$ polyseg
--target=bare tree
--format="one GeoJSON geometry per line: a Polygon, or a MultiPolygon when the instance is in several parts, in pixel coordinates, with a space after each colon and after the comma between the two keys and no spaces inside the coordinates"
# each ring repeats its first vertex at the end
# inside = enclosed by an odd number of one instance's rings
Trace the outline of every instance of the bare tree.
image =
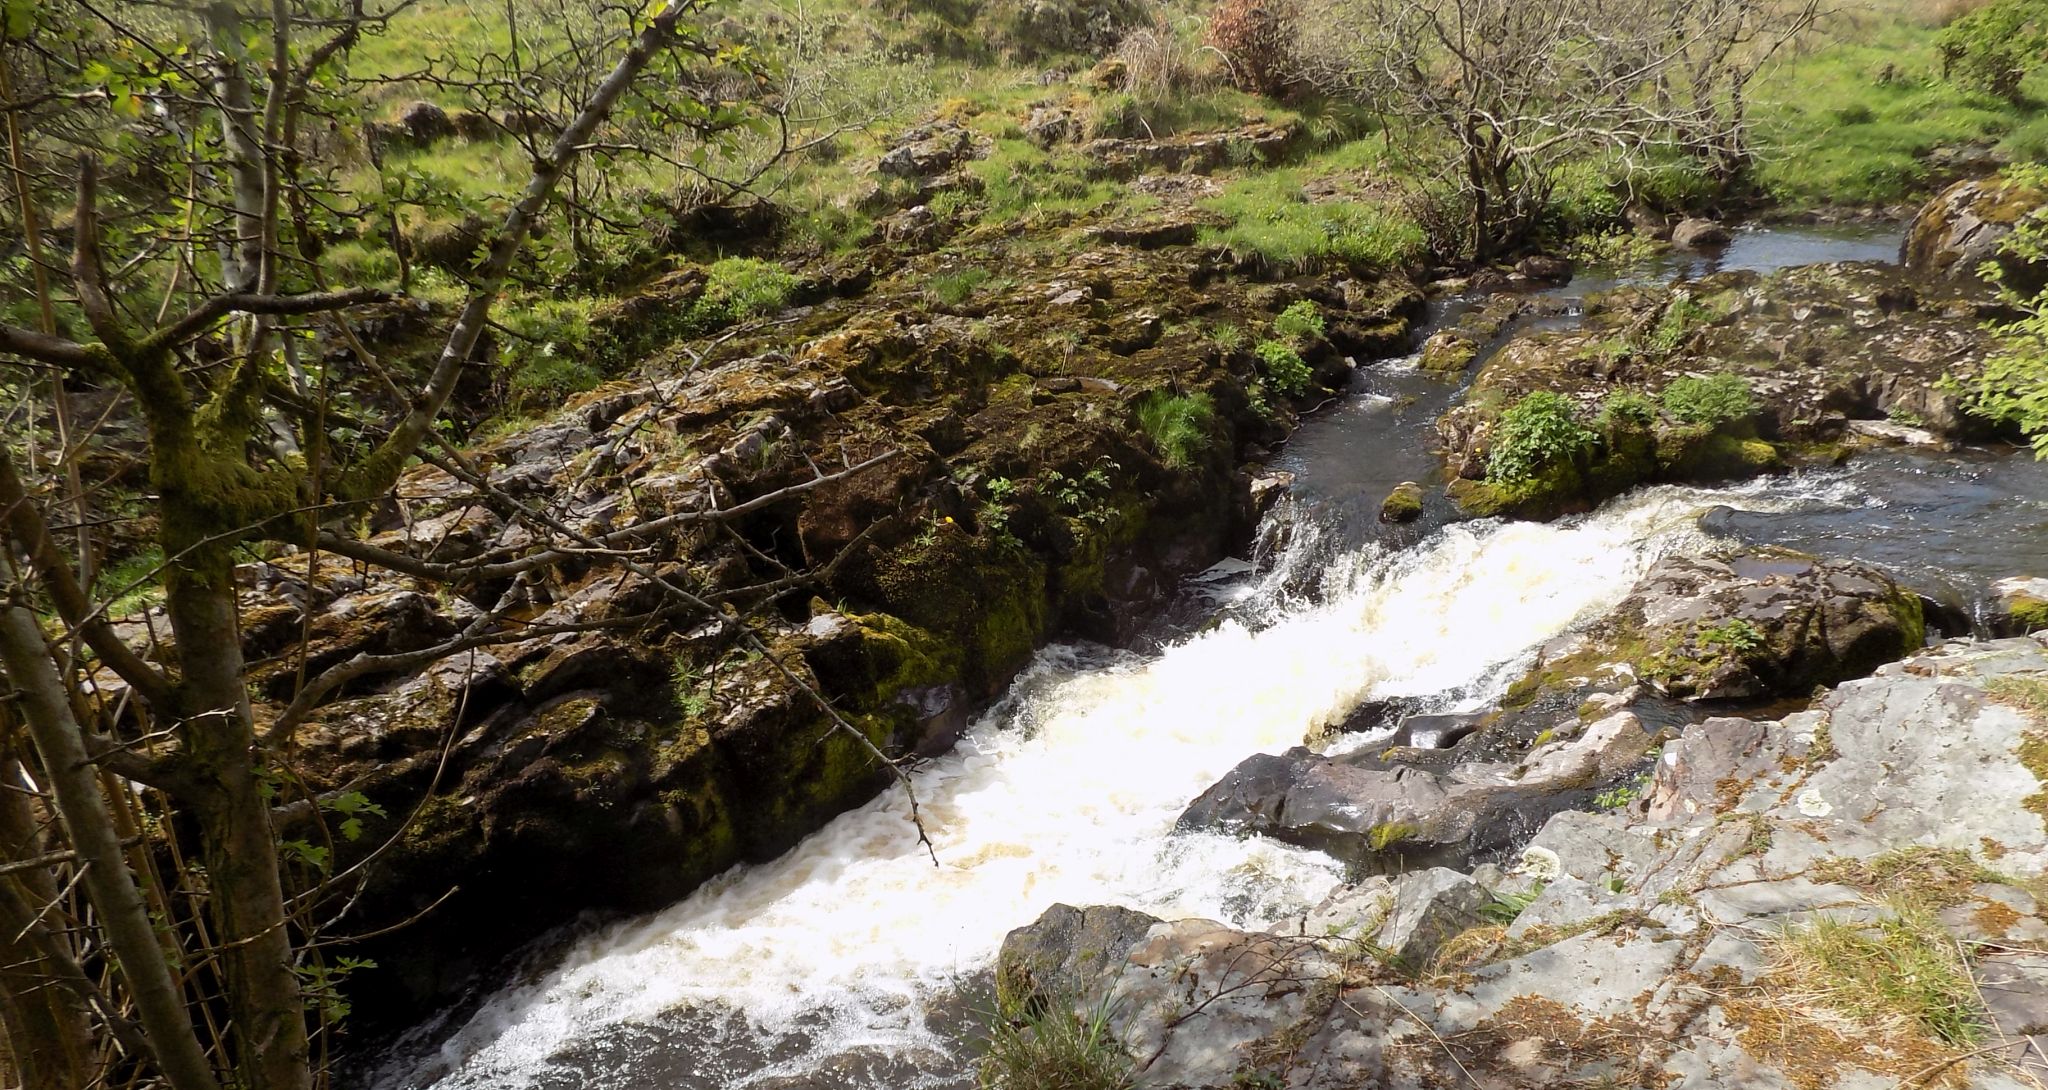
{"type": "MultiPolygon", "coordinates": [[[[425,377],[409,386],[388,374],[353,331],[350,316],[389,297],[375,287],[328,288],[314,261],[335,193],[309,171],[307,123],[341,75],[339,59],[388,15],[356,0],[295,0],[130,10],[71,0],[24,24],[10,16],[1,43],[9,71],[35,76],[0,87],[9,122],[42,105],[77,108],[39,138],[9,123],[10,183],[35,278],[38,325],[0,324],[0,375],[19,400],[14,436],[33,438],[43,390],[60,420],[72,389],[106,390],[141,417],[154,540],[162,555],[167,638],[154,654],[137,649],[96,594],[76,468],[86,441],[60,427],[57,449],[0,446],[0,661],[9,691],[0,718],[0,924],[13,939],[0,947],[0,1015],[28,1086],[78,1088],[115,1069],[184,1089],[304,1090],[319,1080],[307,1020],[322,987],[310,929],[284,888],[275,823],[281,787],[270,754],[314,705],[352,677],[547,631],[505,623],[534,574],[573,555],[612,554],[666,589],[669,610],[721,616],[720,605],[637,565],[629,548],[662,526],[593,535],[530,505],[517,512],[537,530],[531,547],[454,569],[355,539],[352,515],[387,494],[413,460],[426,457],[515,508],[437,435],[437,423],[478,350],[499,295],[529,254],[528,242],[583,156],[621,146],[623,103],[699,113],[708,140],[739,111],[679,74],[750,82],[760,71],[705,21],[699,0],[601,10],[610,28],[580,42],[586,80],[528,144],[532,171],[497,221],[425,377]],[[323,549],[392,568],[472,581],[509,579],[504,596],[458,635],[402,662],[352,660],[306,679],[288,708],[261,724],[248,693],[235,574],[240,550],[261,541],[302,553],[310,569],[323,549]],[[390,387],[397,410],[387,419],[353,419],[330,399],[331,366],[301,358],[300,345],[317,341],[390,387]],[[152,873],[156,848],[174,852],[196,843],[184,912],[152,873]],[[60,182],[71,191],[63,245],[42,237],[43,201],[60,182]],[[167,802],[152,840],[134,797],[145,786],[167,802]],[[332,441],[343,421],[372,437],[352,446],[332,441]],[[658,71],[663,88],[650,96],[635,89],[658,71]]],[[[679,513],[674,523],[729,515],[679,513]]]]}
{"type": "Polygon", "coordinates": [[[1451,248],[1478,261],[1520,243],[1547,213],[1561,166],[1576,159],[1607,157],[1634,171],[1657,149],[1694,149],[1733,170],[1746,162],[1744,88],[1775,43],[1810,24],[1812,9],[1738,0],[1533,0],[1324,0],[1304,12],[1297,53],[1306,79],[1326,91],[1370,104],[1383,112],[1446,191],[1451,248]]]}

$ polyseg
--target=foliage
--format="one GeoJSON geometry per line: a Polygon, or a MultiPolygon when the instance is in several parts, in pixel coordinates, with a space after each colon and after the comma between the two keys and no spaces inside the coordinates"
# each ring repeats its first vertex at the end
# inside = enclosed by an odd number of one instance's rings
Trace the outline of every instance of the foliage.
{"type": "Polygon", "coordinates": [[[1221,0],[1211,11],[1208,24],[1208,43],[1223,55],[1228,65],[1231,82],[1244,91],[1275,97],[1288,88],[1294,67],[1293,46],[1298,30],[1298,14],[1294,5],[1286,0],[1221,0]]]}
{"type": "Polygon", "coordinates": [[[704,293],[691,308],[694,325],[709,327],[766,315],[782,308],[801,280],[777,263],[753,258],[733,257],[720,260],[709,267],[704,293]]]}
{"type": "Polygon", "coordinates": [[[1648,788],[1652,778],[1649,774],[1644,774],[1602,791],[1594,797],[1593,804],[1598,810],[1617,810],[1626,807],[1642,796],[1648,788]]]}
{"type": "Polygon", "coordinates": [[[1619,389],[1612,392],[1603,400],[1600,419],[1604,428],[1623,427],[1646,428],[1654,424],[1657,418],[1658,410],[1656,403],[1640,392],[1632,389],[1619,389]]]}
{"type": "MultiPolygon", "coordinates": [[[[1985,363],[1982,374],[1966,392],[1968,409],[1982,417],[2014,425],[2031,438],[2035,454],[2048,459],[2048,286],[2029,295],[2013,285],[2006,261],[1985,263],[1981,272],[1999,282],[2002,298],[2021,313],[2021,318],[1996,327],[1997,348],[1985,363]]],[[[2048,269],[2048,216],[2038,210],[2020,221],[2000,247],[2003,259],[2048,269]]],[[[2008,170],[2010,182],[2048,192],[2048,167],[2035,165],[2008,170]]]]}
{"type": "Polygon", "coordinates": [[[1668,357],[1682,345],[1687,337],[1700,325],[1712,317],[1712,313],[1689,296],[1680,293],[1672,299],[1645,340],[1643,347],[1652,357],[1660,359],[1668,357]]]}
{"type": "Polygon", "coordinates": [[[558,405],[572,394],[592,389],[605,377],[594,358],[589,301],[582,299],[541,299],[519,308],[508,308],[500,324],[508,334],[503,340],[499,361],[507,373],[508,403],[514,413],[558,405]]]}
{"type": "Polygon", "coordinates": [[[1276,340],[1264,340],[1257,345],[1255,353],[1261,362],[1263,374],[1276,392],[1288,397],[1299,397],[1307,392],[1313,380],[1313,372],[1297,351],[1289,344],[1276,340]]]}
{"type": "Polygon", "coordinates": [[[1128,1090],[1135,1082],[1132,1061],[1112,1024],[1115,1008],[1107,999],[1079,1013],[1072,1002],[1062,999],[1017,999],[1000,993],[996,1010],[989,1018],[985,1051],[977,1063],[977,1085],[983,1090],[1128,1090]]]}
{"type": "Polygon", "coordinates": [[[1551,465],[1576,458],[1594,444],[1596,435],[1577,421],[1572,402],[1555,392],[1542,390],[1530,392],[1503,413],[1496,428],[1487,469],[1488,480],[1506,485],[1530,481],[1551,465]]]}
{"type": "Polygon", "coordinates": [[[1742,618],[1734,618],[1720,624],[1702,629],[1696,634],[1696,642],[1704,649],[1718,649],[1725,650],[1739,657],[1745,657],[1762,649],[1766,643],[1765,635],[1749,620],[1742,618]]]}
{"type": "Polygon", "coordinates": [[[1139,425],[1160,452],[1162,461],[1169,467],[1180,468],[1193,464],[1208,441],[1214,416],[1213,400],[1205,393],[1178,395],[1155,391],[1141,402],[1138,409],[1139,425]]]}
{"type": "Polygon", "coordinates": [[[1995,0],[1952,21],[1936,38],[1942,59],[1944,77],[2010,101],[2021,102],[2021,86],[2028,74],[2048,59],[2048,0],[1995,0]]]}
{"type": "Polygon", "coordinates": [[[1319,308],[1313,301],[1304,299],[1289,305],[1272,323],[1272,332],[1292,343],[1305,343],[1321,337],[1325,330],[1325,320],[1319,308]]]}
{"type": "Polygon", "coordinates": [[[1744,376],[1723,372],[1703,377],[1683,376],[1672,381],[1662,393],[1662,406],[1673,418],[1687,424],[1715,426],[1747,418],[1756,411],[1756,402],[1749,382],[1744,376]]]}

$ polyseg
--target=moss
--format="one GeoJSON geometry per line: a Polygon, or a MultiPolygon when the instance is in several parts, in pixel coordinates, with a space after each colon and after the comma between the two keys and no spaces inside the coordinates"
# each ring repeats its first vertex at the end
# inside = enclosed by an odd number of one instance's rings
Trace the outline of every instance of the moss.
{"type": "Polygon", "coordinates": [[[1367,835],[1367,841],[1371,849],[1376,852],[1388,850],[1391,846],[1404,840],[1412,839],[1422,832],[1421,826],[1413,823],[1396,821],[1377,824],[1371,827],[1367,835]]]}
{"type": "Polygon", "coordinates": [[[1423,510],[1423,492],[1419,485],[1412,483],[1403,483],[1392,490],[1381,505],[1379,517],[1382,522],[1406,523],[1420,516],[1423,510]]]}
{"type": "Polygon", "coordinates": [[[2013,622],[2024,634],[2048,628],[2048,600],[2022,594],[2009,599],[2006,612],[2013,622]]]}

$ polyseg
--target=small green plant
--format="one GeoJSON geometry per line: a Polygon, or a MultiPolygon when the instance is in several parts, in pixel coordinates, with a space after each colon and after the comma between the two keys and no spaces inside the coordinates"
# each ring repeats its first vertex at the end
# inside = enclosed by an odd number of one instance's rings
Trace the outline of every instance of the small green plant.
{"type": "Polygon", "coordinates": [[[1604,399],[1599,419],[1603,427],[1609,429],[1619,427],[1646,428],[1655,423],[1658,413],[1657,404],[1637,390],[1621,389],[1611,393],[1604,399]]]}
{"type": "Polygon", "coordinates": [[[1680,294],[1667,306],[1642,347],[1655,358],[1667,358],[1682,344],[1690,333],[1713,317],[1712,312],[1688,296],[1680,294]]]}
{"type": "Polygon", "coordinates": [[[1246,339],[1243,329],[1234,323],[1220,322],[1210,330],[1209,339],[1217,348],[1227,354],[1235,352],[1244,346],[1246,339]]]}
{"type": "Polygon", "coordinates": [[[1571,401],[1554,392],[1541,390],[1530,392],[1503,413],[1497,427],[1487,469],[1488,480],[1503,484],[1530,482],[1551,465],[1576,458],[1594,444],[1596,435],[1577,421],[1571,401]]]}
{"type": "Polygon", "coordinates": [[[993,277],[987,269],[976,266],[970,266],[956,271],[934,275],[925,285],[926,292],[937,301],[948,306],[960,306],[993,277]]]}
{"type": "Polygon", "coordinates": [[[1313,301],[1304,299],[1289,305],[1273,322],[1272,329],[1276,335],[1294,344],[1302,344],[1321,337],[1325,331],[1325,321],[1318,307],[1313,301]]]}
{"type": "MultiPolygon", "coordinates": [[[[2020,319],[1994,327],[1996,349],[1984,363],[1980,376],[1965,390],[1957,382],[1944,380],[1944,387],[1964,393],[1970,411],[1985,418],[2013,424],[2029,437],[2037,457],[2048,458],[2048,288],[2029,294],[2011,284],[2006,273],[2008,262],[2039,264],[2048,261],[2048,217],[2037,212],[2022,219],[1999,247],[2002,260],[1984,263],[1979,272],[1998,282],[2001,299],[2020,313],[2020,319]]],[[[2048,167],[2032,165],[2005,171],[2005,183],[2019,189],[2048,194],[2048,167]]]]}
{"type": "Polygon", "coordinates": [[[1719,649],[1744,658],[1762,649],[1766,643],[1765,635],[1754,623],[1742,618],[1734,618],[1717,625],[1700,630],[1696,637],[1697,643],[1704,649],[1719,649]]]}
{"type": "Polygon", "coordinates": [[[1292,346],[1280,340],[1265,340],[1257,345],[1255,352],[1261,362],[1264,376],[1274,390],[1287,397],[1299,397],[1307,392],[1313,379],[1312,370],[1292,346]]]}
{"type": "Polygon", "coordinates": [[[1079,1012],[1073,1002],[1062,998],[1016,997],[999,984],[996,1009],[989,1017],[985,1049],[977,1064],[977,1084],[980,1090],[1127,1090],[1135,1084],[1133,1064],[1126,1047],[1113,1028],[1115,1006],[1107,999],[1079,1012]]]}
{"type": "Polygon", "coordinates": [[[1044,478],[1045,491],[1058,507],[1084,522],[1096,525],[1106,525],[1116,513],[1104,503],[1114,488],[1109,471],[1121,468],[1117,464],[1104,458],[1105,464],[1090,468],[1078,477],[1071,477],[1056,470],[1048,471],[1044,478]]]}
{"type": "Polygon", "coordinates": [[[1714,426],[1747,418],[1756,412],[1755,398],[1748,380],[1742,376],[1724,372],[1704,377],[1685,376],[1671,382],[1662,393],[1663,408],[1675,419],[1687,424],[1714,426]]]}
{"type": "Polygon", "coordinates": [[[701,719],[707,715],[712,705],[711,687],[708,679],[686,658],[679,656],[673,662],[671,682],[671,691],[678,712],[684,722],[701,719]]]}
{"type": "Polygon", "coordinates": [[[1140,403],[1138,411],[1140,426],[1159,451],[1162,461],[1170,468],[1181,468],[1192,464],[1208,441],[1214,414],[1213,400],[1205,393],[1182,395],[1155,392],[1140,403]]]}
{"type": "Polygon", "coordinates": [[[1603,810],[1617,810],[1627,806],[1642,796],[1651,782],[1651,776],[1646,773],[1631,780],[1602,791],[1595,795],[1593,803],[1596,808],[1603,810]]]}
{"type": "Polygon", "coordinates": [[[705,328],[764,315],[781,309],[800,282],[799,278],[779,265],[765,260],[735,257],[720,260],[709,267],[704,292],[691,307],[691,326],[705,328]]]}

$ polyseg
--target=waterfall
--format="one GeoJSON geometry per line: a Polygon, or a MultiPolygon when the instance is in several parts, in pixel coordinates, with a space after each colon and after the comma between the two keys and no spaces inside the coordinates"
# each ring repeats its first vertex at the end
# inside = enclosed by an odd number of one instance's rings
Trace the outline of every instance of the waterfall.
{"type": "Polygon", "coordinates": [[[381,1087],[744,1087],[807,1072],[834,1072],[816,1086],[966,1086],[974,1022],[961,1013],[960,989],[986,973],[1004,935],[1055,903],[1124,905],[1168,917],[1205,916],[1256,929],[1317,902],[1342,876],[1328,857],[1269,842],[1172,831],[1185,804],[1253,751],[1281,752],[1339,721],[1363,700],[1403,695],[1474,707],[1498,692],[1542,643],[1612,607],[1658,555],[1703,547],[1695,516],[1715,503],[1765,511],[1794,502],[1800,482],[1785,478],[1722,490],[1655,488],[1633,493],[1593,514],[1555,524],[1476,522],[1447,526],[1411,549],[1334,548],[1304,520],[1283,551],[1321,564],[1320,586],[1307,593],[1285,554],[1207,629],[1149,655],[1067,645],[1046,649],[951,754],[926,766],[916,781],[939,861],[936,868],[912,834],[900,790],[842,816],[772,863],[733,870],[667,910],[578,939],[552,965],[496,995],[430,1051],[395,1060],[381,1087]]]}

